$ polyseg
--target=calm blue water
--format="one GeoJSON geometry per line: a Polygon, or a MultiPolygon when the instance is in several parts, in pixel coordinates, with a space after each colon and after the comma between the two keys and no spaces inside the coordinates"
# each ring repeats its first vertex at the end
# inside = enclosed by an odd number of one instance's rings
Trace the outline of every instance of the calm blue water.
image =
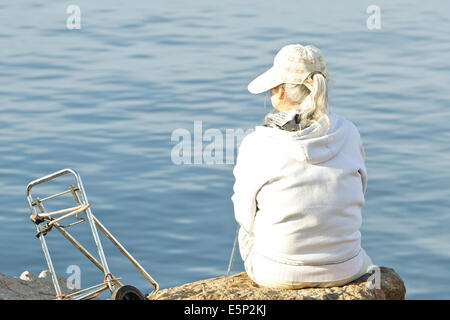
{"type": "MultiPolygon", "coordinates": [[[[39,243],[35,237],[25,197],[25,187],[29,181],[66,167],[80,171],[94,213],[164,288],[225,274],[235,231],[232,202],[233,165],[175,165],[171,159],[173,130],[183,128],[194,134],[194,121],[202,121],[203,130],[216,129],[250,128],[261,121],[265,113],[263,96],[251,96],[245,88],[250,80],[271,65],[274,54],[287,43],[313,44],[323,50],[334,84],[331,94],[331,109],[353,121],[359,128],[367,155],[368,185],[362,230],[364,247],[376,264],[394,268],[405,281],[408,299],[450,299],[450,273],[450,133],[450,67],[449,4],[444,1],[429,1],[412,5],[407,1],[347,1],[320,3],[257,1],[248,2],[174,1],[134,1],[126,6],[123,1],[94,1],[78,0],[73,2],[81,8],[81,30],[67,30],[66,25],[68,2],[1,1],[0,9],[0,272],[16,276],[26,269],[38,273],[47,267],[39,243]],[[368,30],[366,9],[371,3],[381,7],[381,30],[368,30]]],[[[82,271],[82,287],[103,281],[99,271],[54,231],[47,236],[56,269],[62,275],[70,264],[78,264],[82,271]]],[[[112,273],[147,292],[151,291],[139,273],[102,238],[112,273]]],[[[72,228],[80,241],[91,243],[85,224],[72,228]]],[[[243,271],[239,257],[232,272],[243,271]]]]}

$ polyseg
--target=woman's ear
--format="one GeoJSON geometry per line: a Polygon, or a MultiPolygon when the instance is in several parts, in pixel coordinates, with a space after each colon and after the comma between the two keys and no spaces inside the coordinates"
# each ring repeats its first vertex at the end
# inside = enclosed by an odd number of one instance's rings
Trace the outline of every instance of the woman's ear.
{"type": "Polygon", "coordinates": [[[278,96],[278,100],[279,99],[281,100],[284,96],[285,93],[282,85],[279,85],[271,89],[270,94],[271,92],[271,96],[278,96]]]}
{"type": "Polygon", "coordinates": [[[280,84],[278,89],[279,91],[279,98],[280,100],[284,99],[285,95],[285,91],[283,86],[281,85],[280,84]]]}

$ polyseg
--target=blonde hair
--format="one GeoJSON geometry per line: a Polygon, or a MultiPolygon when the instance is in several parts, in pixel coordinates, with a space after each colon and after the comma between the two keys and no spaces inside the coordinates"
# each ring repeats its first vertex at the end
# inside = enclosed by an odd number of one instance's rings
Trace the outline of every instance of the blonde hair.
{"type": "Polygon", "coordinates": [[[305,81],[312,88],[312,92],[305,84],[296,84],[284,83],[283,86],[288,100],[298,105],[295,109],[298,110],[300,118],[300,124],[302,128],[308,127],[313,123],[324,117],[327,124],[326,133],[330,127],[330,120],[328,114],[328,81],[322,73],[318,72],[310,75],[305,81]]]}

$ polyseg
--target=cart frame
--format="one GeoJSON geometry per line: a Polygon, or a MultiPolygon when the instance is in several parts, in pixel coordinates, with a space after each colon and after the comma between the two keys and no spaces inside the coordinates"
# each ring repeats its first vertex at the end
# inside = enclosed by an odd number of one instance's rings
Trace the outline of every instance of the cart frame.
{"type": "Polygon", "coordinates": [[[66,299],[81,300],[94,298],[102,292],[109,289],[112,295],[116,286],[120,288],[124,285],[118,280],[121,278],[114,278],[110,271],[98,233],[97,228],[103,233],[131,263],[149,282],[153,287],[153,291],[144,297],[147,299],[152,299],[159,289],[159,285],[150,275],[133,257],[108,230],[92,213],[79,173],[75,169],[66,168],[30,182],[27,186],[26,195],[31,214],[30,218],[34,222],[37,232],[36,236],[39,237],[44,254],[52,279],[56,294],[58,300],[66,299]],[[45,236],[53,227],[57,230],[78,249],[99,269],[104,273],[104,278],[103,283],[78,291],[69,295],[63,295],[53,265],[46,241],[45,236]],[[63,227],[59,222],[73,215],[77,215],[82,212],[86,214],[98,253],[99,261],[71,235],[65,229],[65,228],[84,221],[84,218],[78,219],[79,221],[63,227]],[[75,178],[76,186],[71,185],[68,190],[40,199],[31,195],[31,190],[35,186],[49,181],[66,174],[71,174],[75,178]],[[42,203],[47,200],[63,195],[71,192],[78,206],[52,212],[46,212],[42,203]],[[51,218],[59,214],[64,214],[57,218],[51,218]]]}

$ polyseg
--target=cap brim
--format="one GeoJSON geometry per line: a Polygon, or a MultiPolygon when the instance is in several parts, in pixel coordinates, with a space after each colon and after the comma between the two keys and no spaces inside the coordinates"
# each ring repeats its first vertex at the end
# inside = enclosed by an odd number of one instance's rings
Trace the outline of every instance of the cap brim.
{"type": "Polygon", "coordinates": [[[277,86],[282,83],[283,83],[275,71],[274,67],[272,67],[249,83],[248,88],[249,92],[253,94],[258,94],[269,90],[277,86]]]}

